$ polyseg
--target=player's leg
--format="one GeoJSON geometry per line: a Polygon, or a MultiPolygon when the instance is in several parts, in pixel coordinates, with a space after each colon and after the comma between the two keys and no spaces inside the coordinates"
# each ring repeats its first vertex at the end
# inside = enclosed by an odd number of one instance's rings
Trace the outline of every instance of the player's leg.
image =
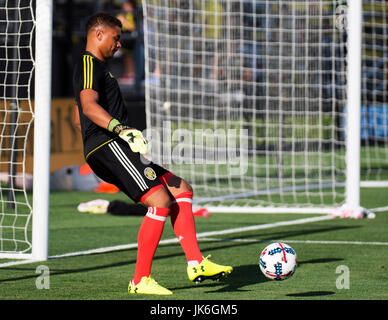
{"type": "Polygon", "coordinates": [[[172,225],[175,233],[181,245],[187,260],[187,272],[188,276],[191,281],[200,282],[206,279],[218,279],[231,273],[233,269],[232,267],[228,266],[219,265],[212,262],[207,258],[204,258],[200,250],[197,240],[195,223],[192,208],[193,189],[185,180],[168,172],[161,177],[161,181],[166,187],[169,192],[174,199],[172,202],[170,213],[172,225]]]}
{"type": "Polygon", "coordinates": [[[144,197],[143,204],[149,208],[143,220],[138,233],[138,247],[136,267],[133,279],[135,285],[139,283],[143,277],[150,277],[153,258],[163,232],[165,222],[170,210],[170,198],[164,187],[156,189],[151,195],[144,197]]]}
{"type": "Polygon", "coordinates": [[[195,223],[192,208],[193,191],[191,186],[184,180],[169,172],[162,176],[161,180],[173,198],[170,209],[171,222],[175,233],[185,254],[188,264],[194,266],[200,264],[203,258],[197,242],[195,223]]]}
{"type": "Polygon", "coordinates": [[[169,213],[170,201],[170,196],[165,188],[156,177],[152,169],[144,164],[139,155],[132,152],[127,144],[118,140],[105,145],[95,151],[87,160],[90,166],[97,175],[105,181],[114,184],[136,202],[140,199],[142,203],[149,207],[138,232],[138,247],[136,267],[133,280],[130,281],[128,292],[133,293],[156,294],[171,294],[170,291],[158,285],[150,276],[151,269],[153,258],[164,228],[165,221],[169,213]]]}
{"type": "Polygon", "coordinates": [[[164,187],[154,187],[155,191],[152,189],[145,194],[142,198],[142,203],[149,208],[143,220],[138,233],[138,247],[136,265],[134,276],[128,288],[129,293],[172,294],[172,292],[158,285],[150,276],[153,259],[158,245],[163,232],[165,222],[170,210],[170,197],[167,191],[164,187]]]}

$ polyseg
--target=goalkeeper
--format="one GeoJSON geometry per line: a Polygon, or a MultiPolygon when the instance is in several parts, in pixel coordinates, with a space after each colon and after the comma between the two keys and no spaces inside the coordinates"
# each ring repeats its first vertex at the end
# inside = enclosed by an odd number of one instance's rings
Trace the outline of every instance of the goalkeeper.
{"type": "Polygon", "coordinates": [[[144,156],[147,152],[147,142],[140,131],[127,125],[129,117],[136,117],[136,114],[127,114],[118,83],[107,68],[106,63],[120,47],[121,22],[112,15],[105,13],[97,13],[89,18],[86,24],[86,50],[76,61],[73,73],[73,86],[78,108],[85,158],[95,174],[105,181],[115,185],[130,198],[145,205],[148,209],[138,232],[138,247],[136,265],[133,277],[128,286],[128,292],[132,294],[150,294],[165,295],[173,293],[159,284],[150,277],[153,258],[161,237],[166,219],[170,215],[173,228],[186,257],[187,263],[187,272],[189,279],[196,282],[208,279],[217,279],[231,272],[233,267],[218,265],[203,257],[197,243],[194,219],[192,211],[192,198],[193,192],[191,186],[182,179],[158,165],[147,160],[144,156]]]}

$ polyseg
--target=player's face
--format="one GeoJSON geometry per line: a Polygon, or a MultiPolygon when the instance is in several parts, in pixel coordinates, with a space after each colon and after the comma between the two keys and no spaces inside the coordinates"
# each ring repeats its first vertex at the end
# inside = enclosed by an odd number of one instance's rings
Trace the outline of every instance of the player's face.
{"type": "Polygon", "coordinates": [[[100,51],[105,59],[107,59],[111,58],[118,49],[121,48],[120,38],[121,34],[121,31],[119,27],[106,27],[103,31],[101,40],[100,41],[100,51]]]}

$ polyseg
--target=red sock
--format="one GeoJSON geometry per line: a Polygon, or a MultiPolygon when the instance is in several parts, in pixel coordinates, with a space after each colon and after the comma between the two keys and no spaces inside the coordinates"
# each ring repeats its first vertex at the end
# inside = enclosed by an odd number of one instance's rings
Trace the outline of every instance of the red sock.
{"type": "Polygon", "coordinates": [[[169,213],[169,209],[165,208],[149,207],[146,215],[144,218],[139,230],[138,237],[138,246],[136,267],[134,276],[133,280],[135,284],[139,283],[142,277],[146,276],[147,277],[150,275],[153,258],[160,240],[163,231],[166,218],[169,213]]]}
{"type": "Polygon", "coordinates": [[[175,201],[171,204],[171,220],[173,228],[178,239],[179,240],[188,262],[192,262],[196,261],[199,263],[203,260],[197,241],[194,217],[192,210],[192,198],[193,194],[190,190],[182,193],[175,197],[175,201]]]}

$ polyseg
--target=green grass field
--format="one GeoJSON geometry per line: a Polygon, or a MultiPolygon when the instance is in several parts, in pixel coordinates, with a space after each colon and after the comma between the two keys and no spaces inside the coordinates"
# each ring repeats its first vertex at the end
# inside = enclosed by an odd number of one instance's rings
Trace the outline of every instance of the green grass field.
{"type": "MultiPolygon", "coordinates": [[[[233,265],[234,271],[228,278],[219,282],[206,281],[197,285],[190,282],[186,274],[186,261],[178,243],[161,244],[157,250],[151,274],[159,283],[173,291],[174,295],[166,297],[144,296],[134,296],[127,293],[128,282],[133,275],[136,257],[136,248],[125,249],[109,252],[51,259],[44,262],[24,264],[0,268],[0,299],[85,300],[223,300],[311,300],[315,299],[342,300],[388,300],[388,264],[388,232],[388,212],[378,212],[375,219],[335,219],[276,227],[267,227],[254,231],[244,231],[214,236],[199,241],[204,255],[211,254],[214,262],[233,265]],[[299,260],[299,265],[294,276],[287,280],[279,282],[268,280],[262,275],[258,267],[258,255],[265,246],[276,240],[283,240],[296,250],[299,260]],[[49,273],[49,289],[38,289],[36,284],[40,281],[37,266],[45,265],[49,273]],[[335,272],[340,265],[349,268],[349,289],[336,287],[342,273],[335,272]]],[[[118,195],[104,195],[87,192],[59,192],[51,194],[49,256],[53,256],[105,247],[136,243],[137,234],[142,218],[133,216],[122,217],[107,215],[94,215],[76,212],[77,203],[99,198],[110,200],[116,199],[118,195]]],[[[198,233],[236,228],[309,218],[315,215],[277,214],[239,214],[213,213],[207,218],[196,218],[198,233]]],[[[369,208],[388,206],[387,189],[362,189],[362,206],[369,208]]],[[[162,240],[174,238],[172,227],[167,221],[162,240]]],[[[120,194],[119,199],[126,199],[120,194]]],[[[9,262],[3,259],[0,263],[9,262]]]]}

